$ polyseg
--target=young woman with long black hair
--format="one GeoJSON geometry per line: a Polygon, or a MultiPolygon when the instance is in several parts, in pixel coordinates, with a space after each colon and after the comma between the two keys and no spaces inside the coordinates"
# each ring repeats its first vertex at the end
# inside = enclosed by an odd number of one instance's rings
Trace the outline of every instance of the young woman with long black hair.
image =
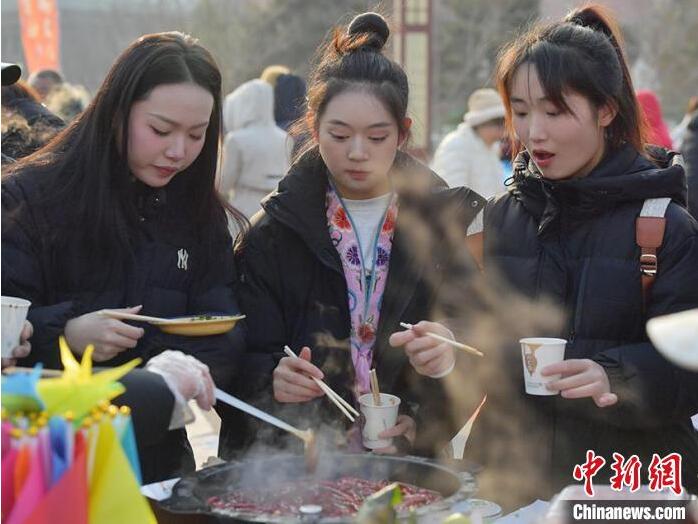
{"type": "MultiPolygon", "coordinates": [[[[190,36],[174,32],[142,36],[117,58],[89,107],[44,148],[8,168],[2,179],[2,293],[25,298],[32,302],[28,317],[33,325],[32,352],[25,363],[43,362],[46,367],[60,367],[57,338],[63,334],[74,353],[82,354],[88,344],[94,344],[94,361],[100,365],[116,365],[139,356],[145,360],[171,348],[193,355],[209,367],[218,386],[226,387],[233,377],[237,355],[242,349],[241,333],[235,330],[224,335],[195,338],[167,335],[150,325],[137,325],[99,315],[100,310],[106,308],[161,317],[173,317],[204,313],[233,314],[239,312],[232,292],[235,275],[232,241],[227,229],[227,215],[232,215],[242,227],[244,220],[216,192],[215,179],[219,149],[221,113],[221,74],[211,54],[190,36]]],[[[143,470],[145,478],[172,476],[194,465],[192,453],[174,453],[166,446],[151,452],[156,473],[143,470]]],[[[189,447],[183,430],[170,434],[169,444],[189,447]]]]}

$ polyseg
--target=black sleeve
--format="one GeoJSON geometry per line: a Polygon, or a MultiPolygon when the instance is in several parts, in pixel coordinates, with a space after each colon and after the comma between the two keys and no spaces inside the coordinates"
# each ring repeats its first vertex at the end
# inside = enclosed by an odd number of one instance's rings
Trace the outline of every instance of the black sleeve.
{"type": "Polygon", "coordinates": [[[32,339],[32,352],[28,357],[20,361],[20,365],[31,365],[42,361],[47,368],[61,368],[57,340],[59,335],[63,333],[66,322],[75,316],[78,305],[74,300],[53,304],[48,303],[46,284],[49,278],[43,260],[44,247],[31,204],[17,180],[11,179],[2,182],[2,294],[27,299],[32,303],[28,315],[28,319],[34,327],[34,335],[32,339]]]}
{"type": "MultiPolygon", "coordinates": [[[[253,226],[236,253],[238,276],[236,292],[242,311],[246,316],[246,351],[241,357],[239,375],[241,379],[233,386],[232,393],[268,412],[272,406],[272,373],[281,355],[279,351],[288,340],[285,335],[285,322],[280,299],[279,281],[281,273],[276,263],[279,259],[273,249],[271,235],[259,232],[253,226]]],[[[227,460],[239,458],[239,454],[260,439],[260,431],[265,430],[265,425],[234,408],[218,403],[215,408],[222,420],[219,443],[219,455],[227,460]]]]}
{"type": "Polygon", "coordinates": [[[698,219],[698,112],[696,112],[688,125],[681,151],[685,165],[685,169],[688,189],[688,207],[689,211],[694,218],[698,219]]]}
{"type": "Polygon", "coordinates": [[[280,266],[281,254],[276,252],[275,243],[272,233],[267,228],[260,230],[251,230],[242,247],[238,250],[237,257],[239,272],[238,294],[241,306],[247,317],[247,343],[248,349],[242,364],[250,392],[265,389],[271,386],[272,372],[278,362],[283,347],[289,340],[282,303],[280,278],[283,270],[280,266]]]}
{"type": "Polygon", "coordinates": [[[131,409],[131,414],[138,445],[143,447],[156,444],[165,436],[168,431],[175,400],[164,380],[160,375],[143,369],[134,369],[119,380],[126,388],[125,392],[113,400],[114,405],[127,406],[131,409]]]}
{"type": "Polygon", "coordinates": [[[143,483],[147,484],[185,475],[194,471],[195,467],[194,457],[184,428],[169,430],[169,425],[174,407],[175,399],[161,375],[141,369],[134,369],[119,380],[127,389],[123,394],[113,400],[114,404],[120,406],[124,405],[130,408],[138,452],[143,483]]]}

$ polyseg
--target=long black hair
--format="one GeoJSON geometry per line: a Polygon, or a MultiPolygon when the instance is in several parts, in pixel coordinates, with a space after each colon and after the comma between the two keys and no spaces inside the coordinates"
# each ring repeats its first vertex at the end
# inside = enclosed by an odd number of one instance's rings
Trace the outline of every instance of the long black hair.
{"type": "Polygon", "coordinates": [[[212,55],[192,37],[178,32],[167,32],[142,36],[131,44],[116,60],[89,106],[68,127],[41,150],[12,166],[8,171],[8,177],[25,173],[43,178],[46,198],[41,204],[67,207],[78,217],[86,248],[98,249],[100,253],[111,255],[131,250],[130,231],[138,219],[133,179],[130,174],[126,154],[128,150],[128,122],[132,105],[137,101],[146,99],[155,87],[166,84],[194,83],[212,93],[214,104],[201,153],[188,168],[176,176],[178,186],[183,186],[188,199],[185,210],[203,241],[221,233],[227,227],[226,211],[230,213],[241,229],[245,227],[246,220],[217,193],[215,179],[218,162],[221,119],[221,74],[212,55]]]}
{"type": "Polygon", "coordinates": [[[349,89],[359,89],[366,90],[378,98],[396,121],[401,135],[406,136],[408,132],[404,124],[407,111],[409,92],[407,76],[401,66],[383,54],[382,50],[391,34],[386,20],[378,13],[368,12],[356,16],[346,28],[340,27],[333,29],[332,39],[318,49],[316,65],[310,76],[307,98],[306,117],[291,129],[291,134],[294,138],[307,137],[306,141],[298,150],[297,156],[301,156],[316,145],[310,138],[331,99],[349,89]]]}
{"type": "Polygon", "coordinates": [[[617,114],[607,129],[607,142],[611,150],[629,142],[639,152],[644,152],[646,141],[646,125],[638,104],[623,51],[621,34],[618,26],[608,10],[598,5],[588,5],[572,11],[561,21],[531,29],[504,48],[499,56],[495,75],[497,86],[505,104],[507,128],[513,139],[512,114],[510,95],[512,81],[519,67],[525,64],[532,64],[535,68],[546,95],[562,112],[572,112],[563,99],[565,91],[570,90],[578,93],[588,99],[596,109],[609,104],[617,110],[617,114]]]}

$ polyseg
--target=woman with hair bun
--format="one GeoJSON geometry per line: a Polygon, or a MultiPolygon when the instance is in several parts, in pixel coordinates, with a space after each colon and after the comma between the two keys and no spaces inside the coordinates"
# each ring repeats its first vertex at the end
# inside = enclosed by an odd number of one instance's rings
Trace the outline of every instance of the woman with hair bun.
{"type": "Polygon", "coordinates": [[[383,452],[405,451],[432,454],[453,435],[445,414],[441,381],[455,367],[453,348],[424,335],[429,330],[450,338],[454,337],[445,326],[428,320],[443,312],[440,306],[441,285],[453,276],[454,252],[414,243],[411,232],[423,231],[428,242],[443,242],[445,225],[455,225],[462,248],[466,230],[485,202],[467,188],[449,189],[439,177],[401,150],[409,132],[407,76],[400,66],[381,53],[390,33],[386,21],[376,13],[359,14],[346,29],[336,29],[330,42],[320,50],[319,61],[310,78],[307,109],[302,133],[308,137],[297,159],[275,193],[269,196],[237,251],[241,281],[239,296],[248,321],[248,345],[258,358],[258,386],[266,386],[277,403],[293,406],[314,425],[321,421],[337,421],[341,416],[309,376],[322,378],[350,403],[369,390],[369,369],[376,368],[381,389],[403,399],[397,425],[384,431],[384,437],[395,437],[395,445],[383,452]],[[300,353],[300,359],[285,357],[282,350],[286,344],[300,353]],[[402,331],[399,322],[415,323],[414,329],[402,331]]]}
{"type": "MultiPolygon", "coordinates": [[[[599,6],[587,6],[571,12],[563,21],[532,29],[507,46],[499,56],[496,73],[497,85],[505,103],[507,127],[521,147],[514,163],[514,180],[508,193],[489,200],[485,212],[485,269],[499,269],[516,289],[535,299],[546,297],[566,313],[566,324],[557,332],[535,334],[567,339],[565,361],[543,368],[543,375],[563,375],[547,387],[561,395],[546,397],[523,395],[513,400],[522,419],[535,420],[540,432],[536,439],[523,438],[509,448],[513,453],[524,447],[549,487],[534,486],[540,499],[573,482],[574,465],[585,464],[587,449],[605,458],[606,463],[593,482],[608,483],[615,452],[627,459],[636,454],[642,464],[641,479],[646,484],[653,457],[681,453],[683,486],[695,492],[698,488],[698,440],[689,418],[698,411],[698,375],[676,367],[662,357],[647,338],[644,326],[648,318],[698,307],[698,225],[686,211],[686,184],[684,170],[673,152],[645,146],[645,128],[613,19],[599,6]],[[665,218],[665,227],[655,254],[641,246],[645,220],[638,221],[641,211],[657,225],[665,218]]],[[[502,476],[515,467],[506,453],[485,458],[485,469],[501,467],[502,476]]],[[[510,367],[521,370],[520,355],[512,353],[510,367]]],[[[486,439],[491,437],[485,424],[475,428],[486,439]]],[[[518,372],[519,387],[523,393],[523,376],[518,372]]],[[[525,490],[531,475],[517,487],[525,490]]]]}

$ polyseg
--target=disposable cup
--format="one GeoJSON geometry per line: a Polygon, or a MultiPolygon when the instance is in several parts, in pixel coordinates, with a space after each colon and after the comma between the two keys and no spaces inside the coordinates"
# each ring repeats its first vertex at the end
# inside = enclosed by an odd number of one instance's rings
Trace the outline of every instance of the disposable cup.
{"type": "Polygon", "coordinates": [[[541,338],[525,338],[520,340],[522,355],[522,359],[525,388],[526,393],[533,395],[555,395],[559,392],[549,390],[546,385],[561,378],[561,375],[542,376],[540,371],[547,366],[564,360],[565,347],[567,342],[565,339],[553,338],[541,338]]]}
{"type": "Polygon", "coordinates": [[[1,311],[2,332],[1,341],[2,345],[1,350],[1,354],[2,358],[11,358],[13,349],[19,345],[20,341],[20,335],[31,303],[27,300],[19,298],[6,296],[2,296],[1,311]]]}
{"type": "Polygon", "coordinates": [[[369,449],[376,449],[388,447],[392,444],[392,438],[382,439],[378,437],[379,433],[396,425],[399,407],[401,401],[399,397],[385,393],[380,393],[381,405],[375,405],[372,393],[362,395],[359,399],[360,409],[365,419],[365,424],[362,431],[363,445],[369,449]]]}

